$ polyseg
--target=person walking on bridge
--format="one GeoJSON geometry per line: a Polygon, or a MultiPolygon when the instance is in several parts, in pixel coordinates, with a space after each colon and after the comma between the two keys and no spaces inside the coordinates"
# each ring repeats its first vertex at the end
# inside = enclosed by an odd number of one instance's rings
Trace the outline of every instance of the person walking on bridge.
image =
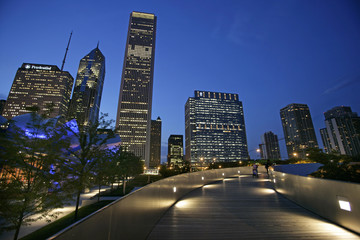
{"type": "Polygon", "coordinates": [[[269,161],[268,159],[265,165],[266,170],[269,177],[269,170],[268,170],[271,165],[270,159],[269,161]]]}
{"type": "Polygon", "coordinates": [[[252,167],[253,171],[253,177],[258,177],[258,166],[255,162],[252,167]]]}

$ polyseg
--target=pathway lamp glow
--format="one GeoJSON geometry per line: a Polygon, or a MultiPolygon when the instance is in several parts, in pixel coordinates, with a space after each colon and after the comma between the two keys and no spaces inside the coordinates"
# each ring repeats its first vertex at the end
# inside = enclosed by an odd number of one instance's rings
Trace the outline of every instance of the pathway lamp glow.
{"type": "Polygon", "coordinates": [[[347,198],[339,196],[337,196],[338,201],[340,209],[347,211],[351,211],[351,207],[350,203],[347,198]]]}

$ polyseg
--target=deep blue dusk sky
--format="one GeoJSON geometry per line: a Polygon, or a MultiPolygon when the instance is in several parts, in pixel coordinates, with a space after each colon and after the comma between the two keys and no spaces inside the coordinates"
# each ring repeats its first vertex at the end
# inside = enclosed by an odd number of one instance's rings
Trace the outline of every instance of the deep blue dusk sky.
{"type": "MultiPolygon", "coordinates": [[[[194,90],[202,90],[237,93],[243,103],[249,150],[252,157],[257,157],[255,150],[260,142],[260,135],[267,131],[272,131],[282,139],[283,134],[279,112],[281,108],[291,103],[304,103],[309,105],[320,147],[322,145],[319,129],[324,127],[323,112],[339,105],[350,106],[354,112],[360,112],[360,0],[277,0],[219,1],[211,0],[153,1],[149,0],[137,1],[77,1],[1,0],[0,5],[0,44],[2,48],[0,56],[0,99],[6,99],[16,72],[23,62],[43,64],[61,65],[70,32],[74,31],[64,70],[69,71],[75,79],[80,59],[91,51],[100,40],[100,49],[106,57],[106,74],[101,107],[101,111],[109,114],[111,119],[116,119],[116,115],[129,15],[133,11],[152,12],[158,17],[156,47],[153,101],[153,120],[160,116],[163,122],[162,141],[162,161],[167,153],[167,140],[170,134],[184,134],[184,107],[186,100],[194,94],[194,90]]],[[[280,141],[282,156],[286,156],[284,141],[280,141]]]]}

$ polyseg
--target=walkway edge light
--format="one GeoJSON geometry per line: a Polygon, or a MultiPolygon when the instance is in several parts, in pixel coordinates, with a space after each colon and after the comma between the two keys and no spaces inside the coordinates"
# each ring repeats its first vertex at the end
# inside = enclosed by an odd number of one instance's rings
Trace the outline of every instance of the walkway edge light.
{"type": "Polygon", "coordinates": [[[347,198],[339,196],[337,196],[338,201],[340,209],[351,212],[351,205],[347,198]]]}

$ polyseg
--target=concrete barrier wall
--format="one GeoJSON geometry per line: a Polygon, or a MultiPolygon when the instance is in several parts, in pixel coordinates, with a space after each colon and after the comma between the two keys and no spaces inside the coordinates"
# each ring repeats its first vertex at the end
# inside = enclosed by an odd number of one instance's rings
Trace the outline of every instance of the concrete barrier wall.
{"type": "Polygon", "coordinates": [[[118,200],[63,230],[48,239],[102,239],[145,239],[159,220],[168,209],[186,194],[195,189],[212,182],[221,180],[227,177],[234,177],[243,174],[252,174],[251,167],[241,167],[237,168],[229,168],[212,170],[183,174],[167,178],[150,184],[118,200]]]}
{"type": "Polygon", "coordinates": [[[340,181],[320,179],[318,178],[306,177],[290,174],[275,171],[271,171],[270,174],[275,190],[289,199],[309,210],[331,221],[360,234],[360,184],[340,181]],[[345,201],[343,203],[349,202],[352,211],[341,210],[339,200],[345,201]]]}

